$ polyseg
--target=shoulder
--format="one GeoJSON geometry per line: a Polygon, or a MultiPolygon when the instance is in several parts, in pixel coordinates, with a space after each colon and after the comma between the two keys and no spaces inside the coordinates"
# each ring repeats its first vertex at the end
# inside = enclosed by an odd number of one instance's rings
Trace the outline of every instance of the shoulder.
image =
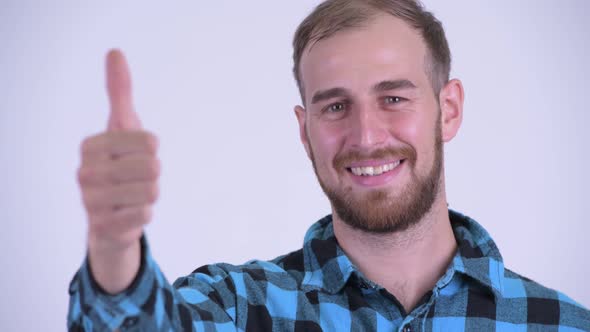
{"type": "Polygon", "coordinates": [[[205,265],[196,269],[190,274],[184,277],[178,278],[174,284],[175,288],[189,287],[193,288],[203,284],[211,286],[219,285],[230,288],[237,293],[246,292],[246,288],[251,289],[261,286],[266,287],[269,283],[275,286],[285,289],[294,289],[298,288],[304,275],[303,250],[301,249],[268,261],[260,260],[251,260],[243,264],[237,265],[225,263],[218,263],[205,265]]]}
{"type": "Polygon", "coordinates": [[[499,309],[504,308],[504,315],[513,319],[519,319],[518,316],[522,319],[526,319],[526,324],[534,324],[560,326],[564,326],[585,329],[590,329],[590,311],[560,291],[547,287],[529,278],[515,272],[509,269],[505,269],[503,281],[503,297],[500,303],[499,309]]]}

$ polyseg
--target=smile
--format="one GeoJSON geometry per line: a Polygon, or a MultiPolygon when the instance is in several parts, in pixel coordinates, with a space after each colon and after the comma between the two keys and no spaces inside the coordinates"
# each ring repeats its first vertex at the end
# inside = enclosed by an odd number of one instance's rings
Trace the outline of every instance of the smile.
{"type": "Polygon", "coordinates": [[[386,164],[375,166],[351,167],[347,169],[357,176],[377,176],[391,171],[401,164],[404,160],[398,160],[398,161],[386,164]]]}

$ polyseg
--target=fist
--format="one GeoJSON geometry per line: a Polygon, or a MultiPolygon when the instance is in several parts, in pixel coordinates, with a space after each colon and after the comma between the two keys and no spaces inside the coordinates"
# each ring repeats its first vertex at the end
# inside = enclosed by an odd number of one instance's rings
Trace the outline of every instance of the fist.
{"type": "Polygon", "coordinates": [[[157,155],[158,142],[154,135],[142,129],[138,116],[133,109],[131,91],[131,80],[125,59],[120,51],[111,51],[107,56],[107,88],[110,104],[110,112],[107,131],[83,140],[81,147],[81,165],[78,171],[78,180],[88,218],[89,242],[110,250],[125,249],[138,241],[143,231],[143,226],[151,220],[152,207],[158,196],[158,180],[160,172],[160,165],[157,155]]]}

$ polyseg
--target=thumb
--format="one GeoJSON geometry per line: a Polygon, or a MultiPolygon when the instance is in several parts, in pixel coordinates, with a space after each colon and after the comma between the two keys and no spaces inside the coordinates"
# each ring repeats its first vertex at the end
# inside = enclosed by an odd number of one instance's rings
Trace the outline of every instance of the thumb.
{"type": "Polygon", "coordinates": [[[110,112],[107,131],[120,130],[132,130],[141,129],[141,123],[138,116],[134,111],[132,97],[131,79],[127,63],[123,54],[120,50],[113,49],[109,51],[106,57],[106,77],[107,89],[110,105],[110,112]]]}

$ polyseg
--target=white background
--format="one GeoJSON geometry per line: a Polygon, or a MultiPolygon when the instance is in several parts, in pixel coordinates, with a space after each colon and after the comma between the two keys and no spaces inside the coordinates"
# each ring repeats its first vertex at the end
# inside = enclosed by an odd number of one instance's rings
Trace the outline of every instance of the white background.
{"type": "MultiPolygon", "coordinates": [[[[69,282],[84,257],[86,224],[75,175],[79,162],[79,143],[84,137],[105,129],[108,109],[104,86],[104,55],[109,47],[121,47],[127,54],[133,74],[137,109],[146,127],[160,136],[163,167],[161,198],[157,204],[154,221],[147,231],[153,253],[170,281],[204,264],[222,261],[240,263],[252,258],[270,259],[300,247],[306,227],[329,212],[329,205],[321,192],[300,143],[293,108],[300,100],[291,75],[291,39],[296,26],[318,1],[236,1],[167,1],[166,5],[143,1],[33,1],[1,0],[0,5],[0,249],[0,331],[60,331],[65,329],[69,282]]],[[[510,0],[494,1],[430,0],[425,4],[444,22],[454,57],[453,76],[463,79],[466,94],[464,125],[455,140],[446,146],[447,189],[451,207],[468,214],[483,224],[497,241],[508,267],[552,288],[558,288],[586,306],[590,306],[588,247],[589,132],[590,112],[587,107],[590,82],[590,44],[589,1],[510,0]]]]}

